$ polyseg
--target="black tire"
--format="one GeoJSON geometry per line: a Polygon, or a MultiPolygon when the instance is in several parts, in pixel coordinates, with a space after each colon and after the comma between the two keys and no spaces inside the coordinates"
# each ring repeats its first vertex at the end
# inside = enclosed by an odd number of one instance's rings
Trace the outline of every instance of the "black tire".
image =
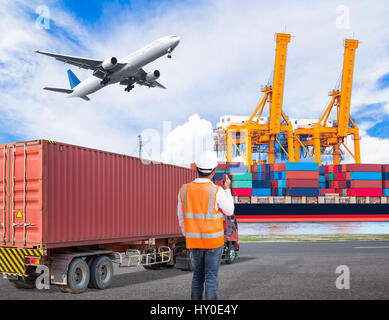
{"type": "Polygon", "coordinates": [[[226,252],[226,256],[225,261],[227,264],[233,264],[237,257],[237,254],[235,244],[231,243],[228,243],[228,248],[226,252]]]}
{"type": "Polygon", "coordinates": [[[20,289],[35,289],[36,287],[36,282],[35,284],[36,278],[37,277],[30,277],[26,278],[19,278],[16,280],[9,280],[15,288],[20,289]]]}
{"type": "Polygon", "coordinates": [[[70,264],[68,269],[67,278],[67,286],[64,287],[65,292],[69,292],[75,294],[81,293],[85,291],[88,286],[90,278],[90,273],[89,268],[87,263],[84,259],[80,258],[75,258],[70,264]]]}
{"type": "Polygon", "coordinates": [[[113,265],[111,259],[106,256],[98,256],[92,260],[90,271],[90,283],[94,289],[106,289],[112,283],[113,279],[113,272],[114,274],[113,265]]]}

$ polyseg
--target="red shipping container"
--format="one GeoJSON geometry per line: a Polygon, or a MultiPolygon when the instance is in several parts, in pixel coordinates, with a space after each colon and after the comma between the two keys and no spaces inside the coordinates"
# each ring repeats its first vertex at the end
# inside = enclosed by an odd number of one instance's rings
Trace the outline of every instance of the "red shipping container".
{"type": "Polygon", "coordinates": [[[346,172],[344,173],[345,177],[344,180],[351,180],[351,173],[350,172],[346,172]]]}
{"type": "Polygon", "coordinates": [[[389,189],[389,180],[386,180],[382,181],[383,185],[383,189],[389,189]]]}
{"type": "Polygon", "coordinates": [[[324,167],[325,171],[325,174],[328,174],[329,172],[329,165],[325,165],[324,167]]]}
{"type": "Polygon", "coordinates": [[[240,166],[245,164],[242,162],[227,162],[228,167],[231,165],[238,166],[239,165],[240,166]]]}
{"type": "Polygon", "coordinates": [[[338,165],[333,165],[333,173],[338,173],[338,165]]]}
{"type": "Polygon", "coordinates": [[[286,164],[284,163],[280,163],[276,164],[272,164],[270,165],[271,171],[285,171],[286,169],[286,164]]]}
{"type": "Polygon", "coordinates": [[[250,188],[234,188],[233,191],[233,196],[252,196],[252,189],[250,188]]]}
{"type": "Polygon", "coordinates": [[[347,196],[374,196],[381,197],[382,195],[382,189],[365,188],[362,188],[358,189],[347,189],[347,196]]]}
{"type": "Polygon", "coordinates": [[[0,227],[0,235],[3,245],[9,247],[42,248],[50,248],[114,243],[155,238],[180,237],[181,233],[177,218],[177,196],[180,187],[196,178],[196,172],[190,169],[166,164],[145,164],[138,158],[76,146],[39,140],[31,142],[0,145],[0,160],[1,174],[0,188],[3,195],[0,201],[0,222],[5,224],[6,228],[0,227]]]}
{"type": "Polygon", "coordinates": [[[344,180],[343,179],[343,174],[341,173],[337,173],[333,175],[336,175],[338,181],[344,180]]]}
{"type": "Polygon", "coordinates": [[[385,172],[389,172],[389,165],[387,164],[383,165],[382,166],[382,171],[385,172]]]}
{"type": "Polygon", "coordinates": [[[256,165],[251,165],[251,172],[253,173],[257,173],[258,171],[258,166],[256,165]]]}
{"type": "Polygon", "coordinates": [[[335,194],[336,192],[336,190],[332,188],[328,189],[320,189],[319,192],[320,195],[329,194],[335,194]]]}
{"type": "Polygon", "coordinates": [[[279,183],[278,180],[272,180],[270,181],[271,185],[271,188],[278,188],[279,183]]]}
{"type": "Polygon", "coordinates": [[[258,176],[260,173],[259,174],[257,173],[252,173],[252,180],[258,180],[258,176]]]}
{"type": "Polygon", "coordinates": [[[334,181],[334,185],[333,183],[334,188],[336,188],[340,189],[347,188],[347,182],[345,181],[334,181]]]}
{"type": "Polygon", "coordinates": [[[346,168],[346,172],[381,172],[382,170],[382,165],[380,164],[349,164],[345,165],[346,168]]]}
{"type": "Polygon", "coordinates": [[[289,188],[319,188],[319,181],[317,180],[309,180],[296,179],[292,180],[286,180],[286,187],[289,188]]]}
{"type": "Polygon", "coordinates": [[[227,163],[223,162],[218,162],[218,166],[217,164],[216,170],[220,170],[227,171],[229,170],[229,165],[227,163]]]}
{"type": "Polygon", "coordinates": [[[309,179],[307,180],[319,179],[319,172],[317,171],[286,171],[286,179],[309,179]]]}
{"type": "Polygon", "coordinates": [[[374,180],[376,181],[368,180],[351,180],[350,183],[350,188],[368,188],[373,189],[382,188],[382,181],[380,181],[374,180]]]}

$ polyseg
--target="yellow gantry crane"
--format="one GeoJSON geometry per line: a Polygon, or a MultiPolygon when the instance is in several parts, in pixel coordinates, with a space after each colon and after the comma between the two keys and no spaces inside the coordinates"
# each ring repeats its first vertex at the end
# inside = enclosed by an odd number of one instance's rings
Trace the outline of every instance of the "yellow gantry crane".
{"type": "Polygon", "coordinates": [[[299,128],[295,129],[295,151],[296,161],[300,161],[300,145],[304,148],[313,161],[317,162],[322,166],[322,152],[328,148],[332,149],[333,163],[339,165],[341,157],[341,144],[354,159],[356,164],[361,162],[359,139],[360,141],[359,130],[350,115],[351,98],[355,57],[355,52],[358,47],[358,40],[345,39],[345,46],[341,90],[332,90],[329,94],[331,101],[317,124],[310,128],[299,128]],[[327,121],[334,106],[336,109],[337,121],[331,126],[328,125],[327,121]],[[354,153],[346,146],[345,141],[350,134],[354,141],[354,153]],[[308,147],[313,147],[314,151],[314,156],[309,152],[308,147]]]}
{"type": "MultiPolygon", "coordinates": [[[[275,144],[277,143],[290,161],[294,161],[294,144],[293,127],[285,115],[282,110],[287,52],[287,47],[291,39],[291,34],[276,33],[276,51],[273,82],[273,85],[267,85],[260,90],[264,93],[264,96],[250,117],[248,121],[241,125],[232,125],[227,127],[225,133],[226,153],[227,161],[232,161],[232,154],[234,146],[238,150],[239,154],[244,158],[248,168],[253,164],[252,155],[252,148],[264,146],[267,147],[268,159],[268,163],[275,163],[275,144]],[[267,123],[258,123],[263,112],[266,103],[268,103],[269,109],[269,117],[267,123]],[[278,138],[280,134],[287,138],[287,144],[281,142],[278,138]],[[245,153],[237,146],[245,144],[245,153]]],[[[218,139],[219,142],[224,139],[218,139]]]]}

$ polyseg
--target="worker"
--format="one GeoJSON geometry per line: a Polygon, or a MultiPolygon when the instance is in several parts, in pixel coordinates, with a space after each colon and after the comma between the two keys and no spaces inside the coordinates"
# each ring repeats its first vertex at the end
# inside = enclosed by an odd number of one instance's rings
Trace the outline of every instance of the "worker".
{"type": "Polygon", "coordinates": [[[192,254],[194,271],[192,282],[191,296],[192,300],[203,300],[204,284],[205,286],[205,298],[208,300],[217,300],[218,294],[218,272],[224,248],[224,237],[223,214],[229,216],[233,215],[234,209],[234,203],[230,188],[231,182],[226,174],[223,178],[223,188],[217,186],[212,182],[218,162],[216,153],[211,151],[206,151],[201,153],[196,163],[198,176],[194,181],[183,185],[180,190],[178,196],[178,219],[182,232],[186,239],[186,247],[191,250],[192,254]]]}

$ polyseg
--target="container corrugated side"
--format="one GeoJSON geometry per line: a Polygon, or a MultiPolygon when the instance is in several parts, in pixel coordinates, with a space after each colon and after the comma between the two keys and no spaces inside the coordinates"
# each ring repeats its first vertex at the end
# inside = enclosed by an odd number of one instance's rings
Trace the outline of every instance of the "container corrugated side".
{"type": "MultiPolygon", "coordinates": [[[[153,238],[173,237],[181,235],[177,219],[177,193],[182,184],[191,181],[196,175],[195,171],[185,168],[164,164],[144,164],[140,159],[118,154],[60,143],[52,143],[42,140],[27,148],[27,156],[25,161],[22,147],[18,149],[15,168],[15,193],[16,206],[14,210],[9,210],[9,199],[5,206],[7,213],[6,221],[11,220],[12,214],[17,222],[16,214],[20,208],[34,226],[27,227],[26,238],[23,237],[23,228],[16,227],[15,242],[9,241],[11,237],[7,230],[7,246],[33,246],[50,248],[121,242],[153,238]],[[27,175],[26,214],[23,210],[23,185],[23,162],[26,161],[27,175]]],[[[10,192],[9,181],[12,181],[12,170],[9,166],[7,156],[6,164],[7,198],[10,192]]]]}

